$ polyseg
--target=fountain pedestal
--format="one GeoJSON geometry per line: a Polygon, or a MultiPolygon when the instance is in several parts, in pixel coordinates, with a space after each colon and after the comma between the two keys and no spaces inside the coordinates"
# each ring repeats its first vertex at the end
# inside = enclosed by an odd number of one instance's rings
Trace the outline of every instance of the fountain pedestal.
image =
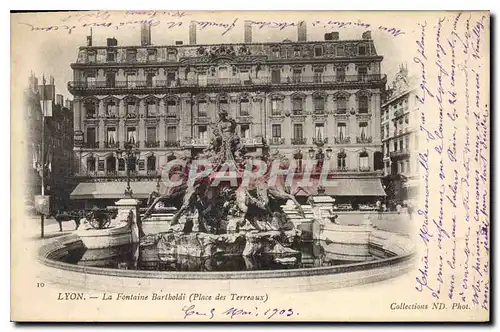
{"type": "Polygon", "coordinates": [[[131,231],[131,243],[139,243],[140,239],[139,238],[139,231],[138,220],[140,216],[138,209],[138,205],[139,201],[135,199],[131,198],[125,198],[120,200],[114,203],[118,208],[118,214],[116,220],[127,220],[131,231]]]}

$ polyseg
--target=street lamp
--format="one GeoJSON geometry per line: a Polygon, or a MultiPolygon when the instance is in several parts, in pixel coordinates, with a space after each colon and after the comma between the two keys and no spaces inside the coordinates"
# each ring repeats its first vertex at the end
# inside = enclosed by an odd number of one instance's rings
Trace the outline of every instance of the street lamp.
{"type": "MultiPolygon", "coordinates": [[[[133,145],[130,141],[124,144],[126,145],[124,146],[125,150],[118,149],[116,152],[119,159],[125,158],[127,169],[127,186],[124,192],[126,196],[132,197],[133,192],[130,185],[130,171],[132,164],[132,162],[135,162],[140,156],[140,151],[137,149],[133,150],[133,145]]],[[[136,166],[135,163],[134,166],[136,166]]]]}

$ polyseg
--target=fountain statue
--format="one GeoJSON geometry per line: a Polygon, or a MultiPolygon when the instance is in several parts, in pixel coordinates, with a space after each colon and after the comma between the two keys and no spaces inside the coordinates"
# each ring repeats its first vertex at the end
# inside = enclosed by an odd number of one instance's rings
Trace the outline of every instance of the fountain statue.
{"type": "Polygon", "coordinates": [[[281,169],[288,169],[288,160],[278,153],[269,154],[265,148],[264,153],[247,153],[236,132],[236,122],[222,110],[219,114],[219,119],[214,128],[214,136],[209,145],[196,159],[208,162],[212,170],[209,174],[200,176],[193,181],[188,178],[188,171],[194,160],[186,158],[186,167],[174,169],[169,175],[175,186],[166,186],[166,190],[161,194],[156,192],[150,201],[143,218],[149,217],[159,202],[168,202],[175,198],[182,198],[182,204],[170,221],[170,228],[168,232],[144,237],[142,243],[146,245],[156,245],[165,261],[174,261],[178,255],[206,257],[216,254],[235,254],[249,257],[264,254],[271,254],[281,257],[299,254],[289,246],[300,239],[301,231],[295,228],[292,223],[287,222],[285,216],[280,210],[278,202],[290,200],[295,206],[299,213],[303,215],[301,206],[290,192],[282,175],[276,176],[270,185],[271,163],[278,162],[281,169]],[[265,174],[245,171],[246,163],[250,158],[257,158],[267,166],[265,174]],[[237,177],[229,185],[217,178],[217,174],[224,173],[226,168],[233,170],[237,177]],[[243,181],[244,176],[249,177],[243,181]]]}

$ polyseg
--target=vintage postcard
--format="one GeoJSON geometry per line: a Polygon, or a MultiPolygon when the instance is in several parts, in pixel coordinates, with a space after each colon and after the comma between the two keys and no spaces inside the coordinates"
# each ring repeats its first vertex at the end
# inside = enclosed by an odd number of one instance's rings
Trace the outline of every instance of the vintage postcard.
{"type": "Polygon", "coordinates": [[[385,322],[418,321],[485,322],[490,320],[490,17],[489,11],[353,12],[134,10],[26,13],[11,13],[12,124],[11,313],[12,321],[70,321],[203,322],[220,321],[288,322],[309,321],[352,322],[381,321],[385,322]]]}

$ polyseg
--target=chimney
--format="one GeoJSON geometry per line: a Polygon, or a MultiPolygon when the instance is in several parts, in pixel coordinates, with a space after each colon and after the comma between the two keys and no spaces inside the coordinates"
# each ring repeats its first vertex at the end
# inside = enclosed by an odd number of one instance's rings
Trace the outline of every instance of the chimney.
{"type": "Polygon", "coordinates": [[[251,21],[247,20],[245,20],[244,25],[244,43],[252,43],[252,26],[251,21]]]}
{"type": "Polygon", "coordinates": [[[297,23],[298,39],[299,42],[303,42],[307,41],[307,28],[306,23],[305,21],[301,21],[297,23]]]}
{"type": "Polygon", "coordinates": [[[196,32],[197,26],[196,22],[191,22],[189,28],[189,44],[194,45],[196,44],[196,32]]]}
{"type": "Polygon", "coordinates": [[[371,31],[367,31],[362,34],[362,39],[366,40],[370,40],[371,38],[371,31]]]}
{"type": "Polygon", "coordinates": [[[151,45],[151,25],[146,23],[141,23],[141,46],[147,46],[151,45]]]}
{"type": "Polygon", "coordinates": [[[56,105],[58,105],[62,107],[63,107],[63,101],[64,99],[62,94],[57,94],[56,97],[56,105]]]}

